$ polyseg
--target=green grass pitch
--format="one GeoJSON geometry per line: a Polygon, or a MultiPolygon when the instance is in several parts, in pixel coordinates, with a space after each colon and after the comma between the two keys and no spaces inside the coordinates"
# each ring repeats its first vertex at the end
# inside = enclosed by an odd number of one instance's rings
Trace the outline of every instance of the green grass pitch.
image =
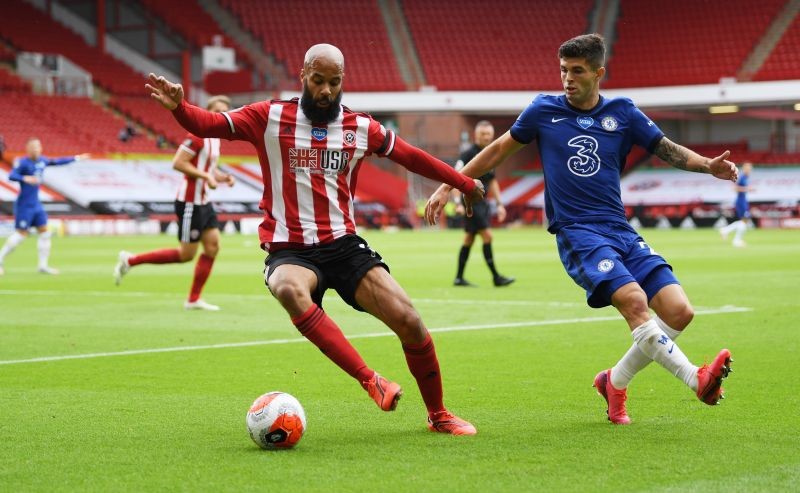
{"type": "Polygon", "coordinates": [[[734,249],[712,230],[643,231],[645,240],[672,263],[698,314],[678,344],[695,364],[710,361],[722,346],[732,349],[735,371],[726,382],[727,399],[719,407],[704,406],[681,382],[653,364],[630,384],[628,408],[634,424],[619,428],[606,421],[603,402],[590,386],[595,373],[614,364],[632,343],[627,328],[613,309],[593,310],[584,304],[582,291],[562,272],[553,237],[540,229],[495,230],[495,253],[500,272],[517,277],[517,283],[502,289],[493,288],[478,245],[473,249],[466,275],[478,288],[455,288],[451,285],[461,238],[459,231],[363,232],[410,295],[434,336],[444,378],[446,405],[479,428],[477,437],[443,436],[426,431],[424,407],[395,336],[373,318],[350,309],[330,291],[324,305],[372,367],[403,385],[405,394],[396,412],[382,413],[361,388],[301,337],[262,283],[263,256],[253,237],[226,236],[203,298],[224,308],[218,313],[185,312],[181,307],[191,278],[192,264],[136,267],[117,288],[110,277],[119,249],[140,251],[177,245],[172,237],[56,237],[51,263],[63,272],[54,278],[35,273],[35,239],[29,239],[5,260],[6,275],[0,278],[0,490],[5,491],[567,491],[789,491],[800,485],[800,424],[799,345],[800,231],[749,231],[747,248],[734,249]],[[255,397],[273,389],[292,393],[305,405],[309,430],[295,450],[262,452],[248,438],[243,417],[255,397]]]}

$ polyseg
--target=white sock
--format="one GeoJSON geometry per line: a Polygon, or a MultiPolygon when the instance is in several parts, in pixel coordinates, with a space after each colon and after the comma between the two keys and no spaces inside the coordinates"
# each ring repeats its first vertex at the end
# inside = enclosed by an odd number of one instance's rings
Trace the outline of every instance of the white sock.
{"type": "Polygon", "coordinates": [[[743,236],[746,231],[747,227],[745,221],[737,221],[737,225],[734,237],[735,242],[736,241],[741,241],[743,236]]]}
{"type": "Polygon", "coordinates": [[[737,227],[737,224],[741,221],[736,221],[732,222],[723,227],[719,230],[722,234],[727,235],[737,227]]]}
{"type": "Polygon", "coordinates": [[[25,238],[25,237],[17,231],[14,231],[8,238],[3,246],[0,250],[0,264],[2,264],[5,257],[15,249],[25,238]]]}
{"type": "Polygon", "coordinates": [[[40,234],[38,240],[39,268],[47,268],[51,247],[51,234],[50,230],[40,234]]]}
{"type": "Polygon", "coordinates": [[[659,326],[655,319],[651,319],[632,331],[632,336],[637,347],[640,351],[662,366],[696,392],[697,386],[697,375],[698,367],[694,366],[680,349],[665,333],[659,326]]]}
{"type": "MultiPolygon", "coordinates": [[[[652,359],[643,353],[634,342],[627,352],[612,369],[611,374],[611,382],[613,387],[617,389],[625,389],[636,374],[652,362],[652,359]]],[[[660,329],[670,337],[673,341],[683,332],[672,328],[657,316],[653,317],[660,329]]]]}

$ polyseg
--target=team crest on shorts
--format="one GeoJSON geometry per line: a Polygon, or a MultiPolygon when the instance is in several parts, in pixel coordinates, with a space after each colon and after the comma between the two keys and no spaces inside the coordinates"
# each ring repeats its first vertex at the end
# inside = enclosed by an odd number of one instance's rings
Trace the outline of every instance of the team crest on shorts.
{"type": "Polygon", "coordinates": [[[601,123],[602,128],[607,131],[615,131],[618,127],[618,123],[616,119],[612,116],[607,116],[602,118],[601,123]]]}
{"type": "Polygon", "coordinates": [[[200,235],[200,231],[196,229],[192,229],[190,232],[190,236],[192,240],[198,239],[200,235]]]}
{"type": "Polygon", "coordinates": [[[343,141],[345,145],[351,146],[355,144],[356,140],[356,133],[352,130],[345,130],[343,134],[343,141]]]}
{"type": "Polygon", "coordinates": [[[604,259],[599,262],[597,267],[598,271],[603,272],[603,273],[611,271],[614,267],[614,262],[610,259],[604,259]]]}

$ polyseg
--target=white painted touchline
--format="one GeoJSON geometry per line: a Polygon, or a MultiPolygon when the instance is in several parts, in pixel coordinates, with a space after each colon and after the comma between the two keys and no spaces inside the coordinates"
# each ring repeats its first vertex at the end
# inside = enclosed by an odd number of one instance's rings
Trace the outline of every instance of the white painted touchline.
{"type": "MultiPolygon", "coordinates": [[[[64,361],[62,360],[84,359],[186,351],[247,347],[253,346],[287,344],[305,342],[305,338],[299,337],[288,339],[282,339],[203,345],[156,348],[122,351],[39,357],[26,359],[8,360],[0,360],[0,365],[8,365],[30,363],[64,361]]],[[[518,322],[495,324],[468,325],[438,328],[430,328],[429,332],[436,333],[513,328],[518,327],[529,327],[620,320],[619,314],[612,316],[605,316],[548,320],[518,322]]],[[[709,315],[752,311],[752,308],[731,306],[724,306],[715,309],[697,310],[695,315],[709,315]]],[[[395,336],[393,332],[386,331],[372,333],[349,335],[347,339],[359,339],[395,336]]]]}

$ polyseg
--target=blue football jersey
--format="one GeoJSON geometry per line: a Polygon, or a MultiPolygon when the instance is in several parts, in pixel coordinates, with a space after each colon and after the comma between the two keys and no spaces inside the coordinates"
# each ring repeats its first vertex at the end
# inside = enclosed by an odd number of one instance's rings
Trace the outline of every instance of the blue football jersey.
{"type": "MultiPolygon", "coordinates": [[[[737,191],[736,204],[747,204],[747,191],[737,191]]],[[[742,187],[748,187],[749,183],[749,176],[742,173],[739,177],[737,182],[737,186],[742,187]]]]}
{"type": "Polygon", "coordinates": [[[9,175],[9,180],[19,182],[20,186],[20,191],[16,202],[18,207],[25,207],[36,206],[40,204],[38,195],[39,193],[40,184],[30,184],[23,181],[23,176],[36,176],[41,184],[44,170],[47,166],[62,165],[72,163],[75,159],[74,157],[48,158],[43,156],[34,161],[30,157],[24,156],[18,160],[9,175]]]}
{"type": "Polygon", "coordinates": [[[520,115],[510,130],[511,137],[524,145],[536,140],[544,170],[545,186],[545,211],[550,223],[549,231],[553,233],[566,224],[590,222],[618,222],[627,223],[620,190],[620,180],[626,157],[635,143],[651,152],[665,134],[627,98],[601,98],[592,110],[584,111],[570,106],[565,96],[538,95],[520,115]]]}

